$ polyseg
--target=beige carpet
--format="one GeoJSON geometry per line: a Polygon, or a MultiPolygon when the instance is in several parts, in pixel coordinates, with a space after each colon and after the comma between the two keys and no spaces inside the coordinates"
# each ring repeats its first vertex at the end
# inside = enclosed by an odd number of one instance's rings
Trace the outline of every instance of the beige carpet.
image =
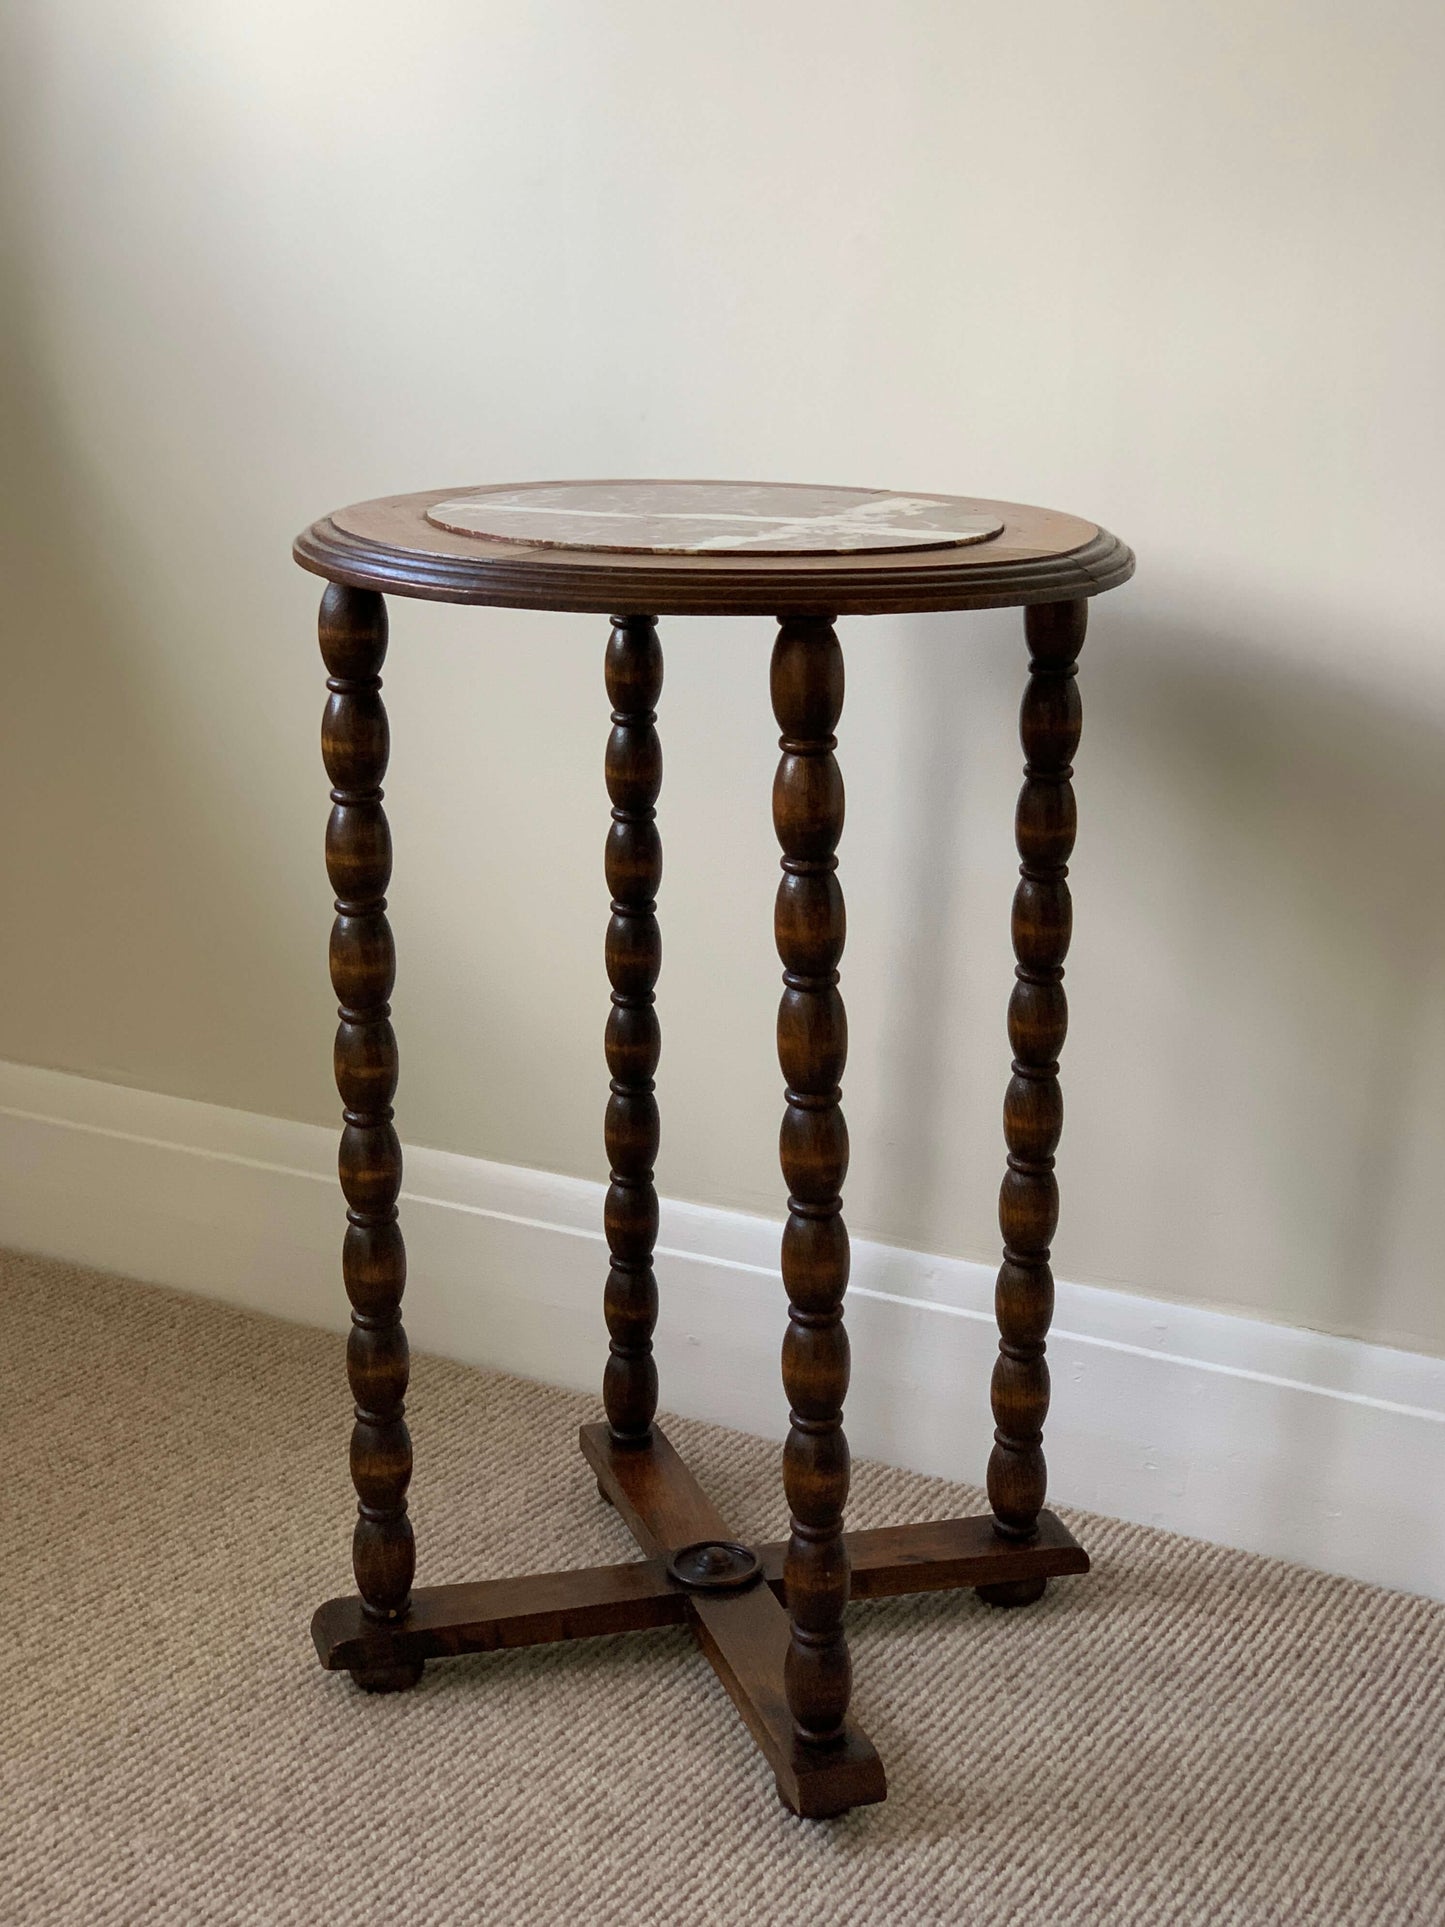
{"type": "MultiPolygon", "coordinates": [[[[853,1613],[858,1713],[889,1765],[889,1802],[828,1824],[788,1816],[728,1700],[681,1630],[435,1664],[412,1695],[370,1699],[314,1665],[306,1622],[322,1596],[349,1589],[345,1398],[340,1339],[39,1260],[7,1259],[0,1270],[0,1391],[6,1660],[0,1697],[0,1918],[9,1923],[297,1923],[567,1923],[789,1923],[1441,1922],[1445,1917],[1441,1760],[1445,1608],[1104,1520],[1082,1522],[1097,1568],[1026,1613],[995,1614],[966,1595],[858,1606],[853,1613]]],[[[415,1514],[426,1582],[620,1558],[631,1546],[571,1444],[589,1400],[422,1358],[414,1376],[415,1514]]],[[[740,1530],[780,1532],[775,1446],[681,1421],[671,1428],[740,1530]]],[[[860,1525],[977,1507],[972,1489],[860,1465],[851,1517],[860,1525]]]]}

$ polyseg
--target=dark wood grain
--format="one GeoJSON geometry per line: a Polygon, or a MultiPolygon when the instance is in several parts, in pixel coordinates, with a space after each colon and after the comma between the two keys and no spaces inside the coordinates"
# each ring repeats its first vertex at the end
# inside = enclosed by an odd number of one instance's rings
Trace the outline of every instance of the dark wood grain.
{"type": "Polygon", "coordinates": [[[838,1739],[842,1732],[851,1686],[851,1668],[843,1625],[849,1578],[841,1527],[849,1482],[849,1455],[842,1419],[849,1374],[849,1347],[842,1316],[850,1253],[840,1194],[848,1163],[848,1134],[839,1101],[848,1040],[838,969],[845,938],[845,914],[835,852],[844,822],[844,788],[834,752],[844,692],[843,656],[829,617],[790,617],[781,627],[771,662],[771,691],[782,751],[773,789],[773,814],[783,872],[775,903],[775,938],[785,977],[777,1022],[777,1046],[786,1089],[779,1151],[788,1194],[781,1267],[790,1310],[781,1363],[791,1420],[782,1463],[792,1525],[785,1583],[793,1633],[787,1662],[787,1694],[799,1736],[816,1745],[838,1739]]]}
{"type": "Polygon", "coordinates": [[[602,1388],[612,1436],[621,1441],[646,1439],[656,1407],[658,1384],[651,1344],[659,1304],[652,1256],[658,1230],[658,1202],[652,1173],[660,1139],[654,1080],[661,1052],[654,991],[661,965],[661,939],[655,910],[662,869],[662,851],[655,818],[663,767],[654,709],[662,686],[663,662],[653,617],[615,616],[604,667],[613,716],[604,769],[613,814],[604,859],[612,906],[604,953],[612,994],[604,1047],[611,1080],[605,1120],[605,1143],[610,1169],[603,1219],[611,1260],[603,1303],[611,1343],[602,1388]]]}
{"type": "Polygon", "coordinates": [[[663,1562],[683,1546],[705,1540],[728,1541],[735,1536],[721,1513],[708,1498],[661,1428],[655,1425],[643,1450],[620,1448],[607,1427],[591,1424],[580,1427],[578,1444],[599,1482],[646,1556],[663,1562]]]}
{"type": "Polygon", "coordinates": [[[356,1596],[328,1600],[313,1616],[312,1636],[323,1665],[330,1670],[348,1670],[376,1659],[434,1659],[474,1652],[490,1652],[685,1624],[686,1594],[667,1576],[666,1560],[654,1559],[613,1565],[413,1589],[410,1613],[396,1628],[376,1628],[356,1596]]]}
{"type": "MultiPolygon", "coordinates": [[[[1026,773],[1016,808],[1016,842],[1021,861],[1011,920],[1017,966],[1007,1021],[1014,1062],[1003,1111],[1008,1161],[998,1207],[1005,1248],[995,1291],[1001,1343],[990,1390],[996,1431],[986,1482],[998,1532],[1024,1541],[1032,1536],[1047,1488],[1042,1433],[1051,1395],[1045,1344],[1055,1298],[1049,1248],[1059,1215],[1054,1163],[1064,1118],[1057,1064],[1067,1029],[1067,1003],[1063,980],[1072,916],[1067,874],[1077,826],[1071,760],[1079,740],[1082,719],[1075,667],[1085,634],[1087,603],[1076,601],[1026,611],[1030,672],[1019,719],[1026,773]]],[[[1045,1589],[1042,1578],[984,1594],[1000,1606],[1028,1604],[1045,1589]]]]}
{"type": "Polygon", "coordinates": [[[1088,1570],[1088,1557],[1043,1503],[1051,1242],[1058,1210],[1053,1163],[1063,1117],[1056,1070],[1067,1018],[1062,979],[1071,921],[1066,869],[1075,833],[1070,761],[1080,733],[1075,670],[1088,598],[1128,579],[1130,551],[1093,523],[1022,505],[977,502],[1005,522],[999,537],[967,549],[797,556],[604,554],[467,537],[428,525],[424,510],[452,489],[362,503],[315,523],[295,543],[296,560],[329,580],[320,622],[330,693],[322,745],[333,788],[326,857],[337,904],[330,965],[340,1006],[335,1069],[345,1117],[339,1167],[349,1215],[342,1265],[353,1314],[347,1365],[356,1406],[351,1464],[359,1504],[353,1558],[359,1594],[325,1602],[312,1623],[320,1659],[373,1692],[412,1686],[430,1659],[687,1623],[773,1766],[781,1798],[798,1814],[821,1817],[885,1797],[884,1771],[871,1744],[848,1718],[849,1664],[842,1622],[847,1600],[973,1586],[990,1605],[1027,1604],[1052,1578],[1088,1570]],[[608,1150],[607,1423],[582,1428],[582,1450],[646,1556],[632,1564],[413,1589],[403,1249],[397,1214],[402,1158],[392,1116],[398,1063],[389,1005],[395,963],[385,904],[392,857],[382,794],[389,745],[379,680],[388,636],[380,593],[529,609],[654,612],[614,617],[606,670],[614,717],[606,773],[614,817],[605,860],[611,893],[608,1150]],[[834,861],[844,810],[832,735],[844,694],[835,615],[992,607],[1024,605],[1032,668],[1020,723],[1027,767],[1016,818],[1021,871],[1012,920],[1018,971],[1008,1019],[1015,1063],[1004,1109],[1008,1162],[999,1208],[1004,1240],[988,1515],[845,1533],[847,1341],[841,1321],[849,1252],[840,1206],[848,1149],[839,1096],[848,1039],[838,980],[845,916],[834,861]],[[792,1417],[784,1460],[790,1539],[732,1555],[741,1590],[705,1591],[719,1555],[704,1545],[669,1573],[670,1555],[697,1543],[737,1539],[655,1424],[656,1109],[660,756],[654,722],[662,670],[654,617],[674,613],[779,617],[771,690],[782,737],[773,813],[784,859],[774,924],[785,977],[777,1040],[787,1093],[780,1149],[790,1199],[782,1262],[790,1309],[783,1375],[792,1417]]]}
{"type": "Polygon", "coordinates": [[[824,1819],[887,1798],[886,1773],[874,1745],[852,1720],[845,1720],[825,1747],[815,1746],[800,1736],[784,1682],[792,1644],[788,1614],[765,1584],[747,1593],[691,1600],[690,1610],[698,1643],[729,1693],[774,1772],[779,1799],[802,1818],[824,1819]]]}
{"type": "MultiPolygon", "coordinates": [[[[1082,1575],[1091,1568],[1087,1553],[1055,1514],[1043,1510],[1037,1517],[1035,1534],[1026,1545],[1000,1538],[990,1514],[845,1532],[844,1545],[850,1562],[851,1600],[868,1600],[977,1586],[983,1583],[1028,1582],[1037,1578],[1082,1575]]],[[[770,1585],[780,1573],[779,1557],[783,1548],[767,1545],[759,1549],[770,1585]]]]}
{"type": "MultiPolygon", "coordinates": [[[[389,736],[379,677],[388,642],[385,604],[376,593],[333,584],[323,596],[318,633],[330,691],[322,729],[323,760],[332,785],[325,860],[336,899],[330,950],[331,980],[340,1005],[333,1064],[345,1119],[338,1162],[348,1208],[342,1271],[353,1314],[346,1361],[355,1410],[350,1459],[359,1510],[353,1538],[353,1566],[367,1614],[378,1621],[394,1621],[406,1613],[415,1559],[406,1495],[412,1469],[411,1443],[404,1415],[410,1360],[400,1312],[407,1265],[396,1209],[402,1174],[401,1148],[392,1120],[398,1061],[389,1003],[396,965],[385,897],[391,873],[391,845],[381,786],[388,762],[389,736]]],[[[358,1682],[380,1692],[413,1685],[421,1667],[358,1671],[358,1682]]]]}
{"type": "MultiPolygon", "coordinates": [[[[687,1594],[668,1574],[666,1558],[654,1557],[634,1562],[413,1589],[406,1619],[382,1627],[369,1618],[356,1595],[328,1600],[313,1617],[312,1636],[323,1665],[330,1670],[498,1651],[687,1624],[687,1594]]],[[[1089,1557],[1055,1515],[1044,1511],[1034,1539],[1025,1546],[998,1537],[990,1514],[845,1533],[852,1574],[852,1600],[862,1601],[1088,1572],[1089,1557]]],[[[782,1598],[786,1540],[756,1547],[766,1584],[782,1598]]]]}
{"type": "MultiPolygon", "coordinates": [[[[798,1731],[786,1678],[793,1637],[788,1614],[766,1583],[747,1591],[718,1594],[686,1593],[687,1621],[774,1771],[780,1797],[794,1811],[806,1817],[824,1817],[885,1798],[887,1781],[875,1749],[853,1723],[843,1720],[825,1745],[814,1744],[798,1731]]],[[[657,1427],[643,1449],[618,1444],[604,1425],[583,1426],[579,1439],[585,1456],[643,1550],[656,1558],[699,1540],[732,1540],[735,1536],[657,1427]]]]}
{"type": "Polygon", "coordinates": [[[608,554],[496,541],[442,530],[425,521],[428,505],[467,492],[466,485],[357,503],[319,520],[297,538],[293,553],[300,566],[333,580],[420,598],[462,603],[609,614],[621,608],[676,614],[780,616],[824,608],[838,615],[1007,606],[1091,596],[1126,581],[1134,568],[1132,553],[1110,533],[1081,518],[1026,505],[969,499],[968,506],[1004,519],[1002,535],[974,547],[879,554],[780,556],[608,554]]]}

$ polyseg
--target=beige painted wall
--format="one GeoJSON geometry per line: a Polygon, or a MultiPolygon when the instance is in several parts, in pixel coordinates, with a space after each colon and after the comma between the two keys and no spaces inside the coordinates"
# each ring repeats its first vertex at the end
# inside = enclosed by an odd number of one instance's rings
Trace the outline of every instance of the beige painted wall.
{"type": "MultiPolygon", "coordinates": [[[[831,480],[1034,499],[1099,517],[1138,548],[1137,582],[1096,606],[1087,652],[1061,1273],[1445,1351],[1437,1224],[1445,1146],[1445,674],[1436,583],[1441,509],[1445,20],[1426,1],[1062,5],[770,0],[701,9],[666,0],[430,0],[426,6],[10,0],[6,76],[2,1056],[273,1114],[332,1117],[313,584],[288,562],[291,534],[331,505],[388,490],[540,475],[671,472],[831,480]]],[[[601,1175],[603,623],[396,605],[390,678],[405,1136],[518,1164],[601,1175]]],[[[994,1250],[1020,649],[1016,617],[854,621],[841,752],[849,787],[850,1220],[858,1232],[971,1257],[994,1250]]],[[[669,1194],[776,1212],[768,630],[763,623],[667,624],[664,1143],[658,1181],[669,1194]]]]}

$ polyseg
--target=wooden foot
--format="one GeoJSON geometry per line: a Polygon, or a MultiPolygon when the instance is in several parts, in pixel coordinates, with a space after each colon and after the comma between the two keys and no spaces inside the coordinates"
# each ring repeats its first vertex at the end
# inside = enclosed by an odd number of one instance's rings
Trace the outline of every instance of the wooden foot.
{"type": "Polygon", "coordinates": [[[1011,1609],[1033,1604],[1043,1597],[1047,1587],[1047,1579],[1042,1577],[986,1585],[976,1588],[978,1597],[985,1603],[996,1608],[1011,1609]]]}
{"type": "Polygon", "coordinates": [[[420,1660],[399,1664],[355,1667],[351,1669],[353,1681],[361,1690],[375,1694],[393,1693],[408,1690],[416,1685],[423,1675],[424,1663],[420,1660]]]}

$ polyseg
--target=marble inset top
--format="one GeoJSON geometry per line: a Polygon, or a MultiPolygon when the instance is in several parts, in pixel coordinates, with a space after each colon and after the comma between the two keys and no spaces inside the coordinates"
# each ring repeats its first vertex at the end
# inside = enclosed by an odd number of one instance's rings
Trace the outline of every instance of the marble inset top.
{"type": "Polygon", "coordinates": [[[1002,532],[1002,520],[969,501],[951,497],[820,486],[728,482],[616,480],[530,484],[479,489],[430,505],[426,519],[447,531],[536,546],[647,554],[838,554],[950,548],[987,541],[1002,532]]]}

